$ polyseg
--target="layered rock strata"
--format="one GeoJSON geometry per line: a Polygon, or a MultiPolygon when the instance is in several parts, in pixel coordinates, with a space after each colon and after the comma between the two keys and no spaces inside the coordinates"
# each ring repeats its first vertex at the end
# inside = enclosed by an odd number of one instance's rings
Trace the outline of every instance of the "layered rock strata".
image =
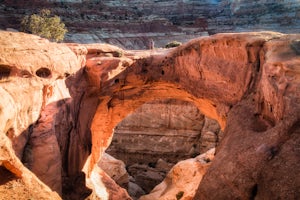
{"type": "Polygon", "coordinates": [[[205,117],[195,106],[188,102],[173,100],[169,100],[149,102],[143,105],[134,112],[128,116],[114,128],[114,136],[111,145],[106,151],[111,155],[122,160],[128,165],[137,163],[146,164],[156,163],[159,158],[174,164],[181,160],[193,157],[208,150],[216,146],[219,139],[220,128],[217,122],[205,117]]]}
{"type": "Polygon", "coordinates": [[[62,17],[69,30],[65,41],[85,43],[98,43],[100,42],[113,44],[128,49],[148,49],[152,40],[155,42],[155,47],[162,47],[174,40],[186,43],[189,39],[210,34],[226,32],[259,31],[265,30],[278,31],[286,33],[298,33],[300,30],[300,6],[299,2],[294,0],[278,1],[273,0],[269,1],[227,0],[207,0],[203,1],[191,0],[176,0],[162,1],[142,0],[125,1],[117,0],[101,0],[103,1],[89,0],[81,1],[63,0],[55,1],[51,0],[47,1],[31,1],[21,0],[17,1],[5,0],[0,3],[0,28],[4,29],[9,28],[13,28],[18,29],[22,17],[26,14],[30,14],[38,9],[49,8],[56,14],[62,17]]]}
{"type": "MultiPolygon", "coordinates": [[[[114,128],[114,134],[112,142],[106,152],[125,162],[129,173],[131,177],[130,184],[137,184],[145,193],[149,193],[154,187],[163,180],[173,165],[182,160],[196,156],[212,148],[216,147],[218,142],[221,138],[222,132],[217,122],[204,116],[194,105],[189,102],[180,101],[172,99],[167,100],[150,102],[143,105],[134,112],[128,116],[114,128]],[[167,167],[162,167],[164,165],[167,167]]],[[[133,195],[136,199],[139,195],[133,195]]]]}

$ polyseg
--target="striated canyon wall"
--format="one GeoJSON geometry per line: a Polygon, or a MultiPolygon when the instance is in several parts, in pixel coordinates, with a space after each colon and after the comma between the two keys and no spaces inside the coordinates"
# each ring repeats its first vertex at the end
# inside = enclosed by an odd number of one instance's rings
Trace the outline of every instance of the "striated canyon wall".
{"type": "Polygon", "coordinates": [[[217,122],[204,116],[194,105],[189,102],[174,100],[169,100],[149,102],[143,105],[117,125],[114,129],[114,135],[110,147],[105,151],[115,157],[122,160],[128,165],[136,163],[145,163],[143,164],[156,163],[159,158],[174,164],[181,160],[193,157],[210,149],[215,147],[221,138],[220,128],[217,122]]]}
{"type": "MultiPolygon", "coordinates": [[[[206,116],[216,120],[224,132],[224,136],[217,147],[214,160],[207,166],[208,159],[204,162],[205,166],[199,165],[200,160],[194,159],[186,162],[197,169],[197,184],[192,184],[188,199],[298,199],[300,183],[295,174],[299,174],[299,110],[300,89],[299,64],[300,34],[285,34],[274,32],[261,32],[226,34],[219,34],[209,37],[195,39],[177,48],[142,51],[131,51],[104,44],[56,44],[32,35],[0,31],[0,81],[1,87],[0,116],[1,120],[0,147],[0,194],[5,200],[14,197],[26,199],[33,197],[41,199],[98,199],[131,199],[125,190],[121,188],[99,167],[101,158],[113,139],[113,129],[125,118],[147,102],[174,99],[191,103],[206,116]]],[[[169,180],[180,176],[183,168],[181,162],[165,180],[169,184],[169,180]]],[[[170,187],[159,186],[160,194],[176,186],[171,184],[170,187]]],[[[169,190],[171,196],[180,191],[175,189],[169,190]]],[[[185,116],[185,112],[180,112],[180,118],[185,116]]],[[[192,180],[191,176],[185,180],[192,180]]]]}
{"type": "Polygon", "coordinates": [[[30,1],[22,0],[16,1],[4,0],[0,2],[0,28],[4,29],[9,28],[14,28],[18,30],[21,18],[26,14],[30,14],[44,7],[51,9],[53,13],[61,16],[69,30],[65,41],[69,42],[90,43],[110,43],[126,49],[149,49],[150,43],[153,39],[156,47],[163,47],[169,42],[176,40],[182,42],[186,42],[191,39],[196,37],[210,35],[215,33],[270,30],[288,33],[298,33],[300,30],[300,4],[298,0],[270,1],[226,0],[207,0],[203,1],[191,0],[180,0],[158,1],[147,0],[142,1],[138,0],[125,1],[117,0],[108,0],[100,1],[96,0],[74,1],[70,0],[66,1],[44,1],[40,0],[30,1]]]}

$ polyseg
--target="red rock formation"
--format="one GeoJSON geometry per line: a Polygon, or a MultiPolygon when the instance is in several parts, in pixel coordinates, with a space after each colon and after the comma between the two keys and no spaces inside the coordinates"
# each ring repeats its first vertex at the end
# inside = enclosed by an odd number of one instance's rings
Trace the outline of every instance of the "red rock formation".
{"type": "Polygon", "coordinates": [[[279,199],[297,199],[299,196],[299,189],[300,181],[296,174],[299,174],[299,156],[296,158],[299,153],[299,138],[296,133],[299,133],[299,76],[299,35],[282,35],[265,42],[260,52],[260,68],[257,76],[257,80],[252,92],[235,106],[231,110],[228,115],[225,133],[225,137],[218,149],[218,152],[213,163],[202,181],[195,199],[217,199],[222,198],[229,199],[233,198],[250,199],[266,199],[270,198],[279,199]],[[220,192],[215,193],[211,192],[214,188],[218,188],[220,192]]]}
{"type": "MultiPolygon", "coordinates": [[[[0,62],[0,74],[1,94],[2,98],[0,102],[1,114],[1,153],[0,165],[2,174],[0,174],[2,182],[1,191],[5,191],[9,187],[20,190],[20,193],[12,194],[11,192],[1,193],[1,198],[11,198],[17,196],[21,199],[32,197],[43,199],[59,199],[58,195],[50,190],[46,185],[61,195],[63,186],[64,193],[62,197],[75,199],[87,197],[90,192],[85,187],[85,178],[82,171],[84,165],[90,153],[91,138],[89,132],[90,121],[94,114],[97,104],[97,96],[91,97],[87,90],[89,86],[84,76],[81,67],[85,65],[86,48],[75,44],[69,44],[69,47],[64,44],[51,43],[47,40],[28,34],[5,32],[1,31],[0,36],[0,47],[1,51],[0,62]],[[39,179],[46,184],[41,183],[39,179]]],[[[115,183],[106,176],[102,174],[110,188],[118,188],[115,183]]]]}
{"type": "Polygon", "coordinates": [[[152,200],[154,199],[161,200],[176,199],[188,200],[192,200],[198,188],[198,186],[202,178],[209,166],[214,157],[215,149],[213,148],[207,152],[196,157],[181,161],[176,164],[170,171],[166,177],[163,182],[158,185],[147,195],[142,196],[139,200],[152,200]]]}
{"type": "Polygon", "coordinates": [[[83,188],[84,180],[76,178],[83,176],[81,171],[85,165],[88,185],[95,190],[92,194],[109,199],[129,198],[125,191],[120,189],[97,165],[104,151],[110,144],[114,127],[129,114],[148,101],[168,99],[176,99],[193,102],[204,114],[217,120],[225,132],[215,158],[200,184],[195,199],[262,199],[271,198],[296,199],[299,194],[299,179],[295,175],[299,174],[299,123],[300,119],[299,94],[299,42],[300,36],[268,32],[232,34],[221,34],[210,37],[196,39],[178,48],[166,50],[140,51],[124,51],[108,46],[104,52],[102,46],[95,45],[86,47],[71,44],[69,49],[65,44],[54,44],[38,37],[18,33],[0,32],[0,89],[2,98],[0,102],[1,114],[0,136],[1,152],[0,156],[1,176],[7,179],[12,176],[23,181],[23,188],[39,185],[36,193],[26,189],[26,193],[37,197],[44,194],[53,199],[58,198],[29,171],[23,165],[18,158],[23,158],[23,162],[43,181],[59,193],[61,187],[58,183],[62,177],[64,185],[68,180],[75,180],[74,185],[68,189],[85,197],[89,195],[85,190],[80,192],[74,188],[83,188]],[[65,80],[71,96],[67,95],[63,82],[56,80],[77,72],[65,80]],[[80,69],[85,60],[82,56],[88,52],[85,69],[80,69]],[[62,176],[55,176],[53,173],[59,173],[60,161],[62,165],[62,176]],[[105,195],[101,196],[103,190],[105,195]]]}
{"type": "MultiPolygon", "coordinates": [[[[194,102],[203,113],[218,120],[221,125],[225,130],[225,137],[217,151],[216,159],[202,181],[199,190],[195,198],[207,199],[234,198],[251,198],[251,196],[267,194],[268,189],[262,185],[264,191],[260,192],[259,180],[262,175],[271,176],[262,169],[266,161],[263,155],[268,156],[272,159],[292,133],[298,129],[297,122],[299,121],[298,108],[296,103],[298,86],[297,67],[299,61],[297,54],[299,36],[267,32],[260,33],[222,34],[211,37],[194,40],[183,46],[169,51],[141,53],[133,60],[133,64],[125,69],[120,70],[118,75],[109,78],[105,75],[105,69],[95,72],[93,66],[89,66],[89,74],[93,72],[101,76],[99,92],[100,101],[91,126],[93,144],[90,171],[93,164],[98,161],[106,146],[110,143],[112,130],[125,116],[147,101],[155,99],[175,98],[194,102]],[[211,192],[217,190],[215,180],[219,180],[218,184],[222,192],[211,192]],[[287,135],[278,134],[281,132],[287,135]],[[234,185],[229,183],[233,181],[234,185]]],[[[290,177],[295,186],[291,186],[291,193],[278,192],[278,196],[294,197],[297,193],[296,187],[300,184],[294,177],[290,177]]],[[[297,174],[297,164],[293,162],[291,167],[283,165],[297,174]]],[[[109,63],[111,68],[119,69],[118,64],[109,63]]]]}
{"type": "MultiPolygon", "coordinates": [[[[52,199],[59,199],[58,195],[52,192],[36,178],[38,177],[55,191],[61,194],[61,159],[56,137],[52,129],[52,125],[54,112],[52,102],[60,98],[65,98],[64,83],[59,80],[64,78],[66,72],[71,74],[75,72],[81,67],[74,53],[66,45],[58,45],[36,36],[26,34],[5,32],[0,32],[0,70],[1,98],[0,105],[1,111],[1,150],[1,167],[3,167],[15,176],[12,180],[20,180],[24,188],[24,197],[32,195],[37,198],[52,199]],[[20,159],[35,174],[34,175],[20,163],[20,159]],[[5,150],[10,153],[7,155],[5,150]]],[[[10,198],[9,193],[1,193],[1,198],[10,198]]],[[[0,179],[5,179],[5,174],[0,179]]]]}

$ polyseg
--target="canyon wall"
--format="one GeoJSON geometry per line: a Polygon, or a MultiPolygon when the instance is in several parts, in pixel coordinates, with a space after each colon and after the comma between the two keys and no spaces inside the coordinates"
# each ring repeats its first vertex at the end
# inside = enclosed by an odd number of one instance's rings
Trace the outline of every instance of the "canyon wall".
{"type": "Polygon", "coordinates": [[[105,151],[129,165],[136,163],[141,163],[145,164],[154,163],[161,159],[174,164],[181,160],[187,159],[206,152],[208,150],[215,147],[221,138],[220,128],[217,122],[204,116],[194,105],[189,102],[180,101],[171,99],[169,100],[149,102],[143,105],[134,112],[128,116],[114,128],[114,135],[110,147],[105,151]]]}
{"type": "Polygon", "coordinates": [[[138,0],[125,1],[117,0],[108,0],[100,1],[96,0],[74,1],[70,0],[66,1],[44,1],[40,0],[30,1],[22,0],[16,1],[4,0],[0,2],[0,28],[4,29],[9,28],[13,28],[18,29],[22,17],[43,8],[50,8],[54,14],[59,15],[66,24],[69,31],[66,36],[65,41],[69,42],[90,43],[110,43],[126,49],[149,49],[151,40],[153,40],[156,48],[163,47],[168,43],[174,40],[184,42],[196,37],[226,32],[259,31],[267,30],[288,33],[298,33],[300,30],[300,3],[296,0],[274,1],[222,0],[207,0],[203,1],[191,0],[180,0],[158,1],[146,0],[142,1],[138,0]]]}
{"type": "Polygon", "coordinates": [[[67,46],[63,45],[59,46],[37,36],[20,33],[16,34],[1,31],[0,36],[1,62],[0,69],[1,99],[0,103],[1,111],[1,167],[6,173],[1,174],[1,180],[6,180],[4,185],[13,185],[19,182],[19,192],[15,195],[11,196],[11,192],[1,192],[1,198],[8,199],[14,196],[26,198],[33,194],[36,198],[47,199],[59,199],[59,196],[53,192],[38,180],[41,180],[59,194],[61,194],[62,187],[61,182],[62,177],[61,168],[62,157],[56,136],[56,132],[52,129],[54,117],[57,111],[55,102],[59,100],[63,101],[70,97],[63,80],[68,74],[75,73],[80,69],[82,60],[73,53],[67,46]]]}
{"type": "Polygon", "coordinates": [[[0,31],[0,48],[2,53],[0,58],[1,110],[0,156],[1,196],[6,199],[16,195],[24,199],[31,197],[46,199],[59,199],[58,193],[65,199],[131,199],[125,190],[119,187],[99,166],[101,158],[113,139],[113,129],[125,118],[147,102],[162,101],[173,99],[191,103],[206,116],[216,120],[224,132],[224,136],[217,147],[215,157],[204,175],[199,173],[199,179],[203,177],[193,199],[298,199],[300,183],[295,174],[299,174],[299,129],[300,112],[299,102],[300,86],[299,67],[300,37],[297,33],[288,35],[275,32],[263,32],[224,34],[219,34],[209,37],[195,39],[177,48],[142,51],[131,51],[104,44],[81,45],[77,44],[56,44],[32,35],[0,31]],[[15,193],[10,188],[21,188],[21,193],[15,193]]]}

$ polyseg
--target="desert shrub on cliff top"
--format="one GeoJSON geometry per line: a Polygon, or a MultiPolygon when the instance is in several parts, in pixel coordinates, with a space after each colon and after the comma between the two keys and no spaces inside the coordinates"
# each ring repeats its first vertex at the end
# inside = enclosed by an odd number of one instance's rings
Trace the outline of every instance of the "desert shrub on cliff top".
{"type": "Polygon", "coordinates": [[[169,42],[169,43],[165,45],[165,48],[171,48],[176,47],[181,45],[183,43],[176,41],[171,41],[173,42],[169,42]]]}
{"type": "Polygon", "coordinates": [[[60,17],[56,16],[57,15],[52,16],[50,10],[46,9],[42,9],[38,14],[28,15],[23,18],[21,24],[21,31],[34,34],[47,39],[55,41],[62,41],[67,31],[66,27],[65,29],[65,24],[61,21],[60,17]]]}

